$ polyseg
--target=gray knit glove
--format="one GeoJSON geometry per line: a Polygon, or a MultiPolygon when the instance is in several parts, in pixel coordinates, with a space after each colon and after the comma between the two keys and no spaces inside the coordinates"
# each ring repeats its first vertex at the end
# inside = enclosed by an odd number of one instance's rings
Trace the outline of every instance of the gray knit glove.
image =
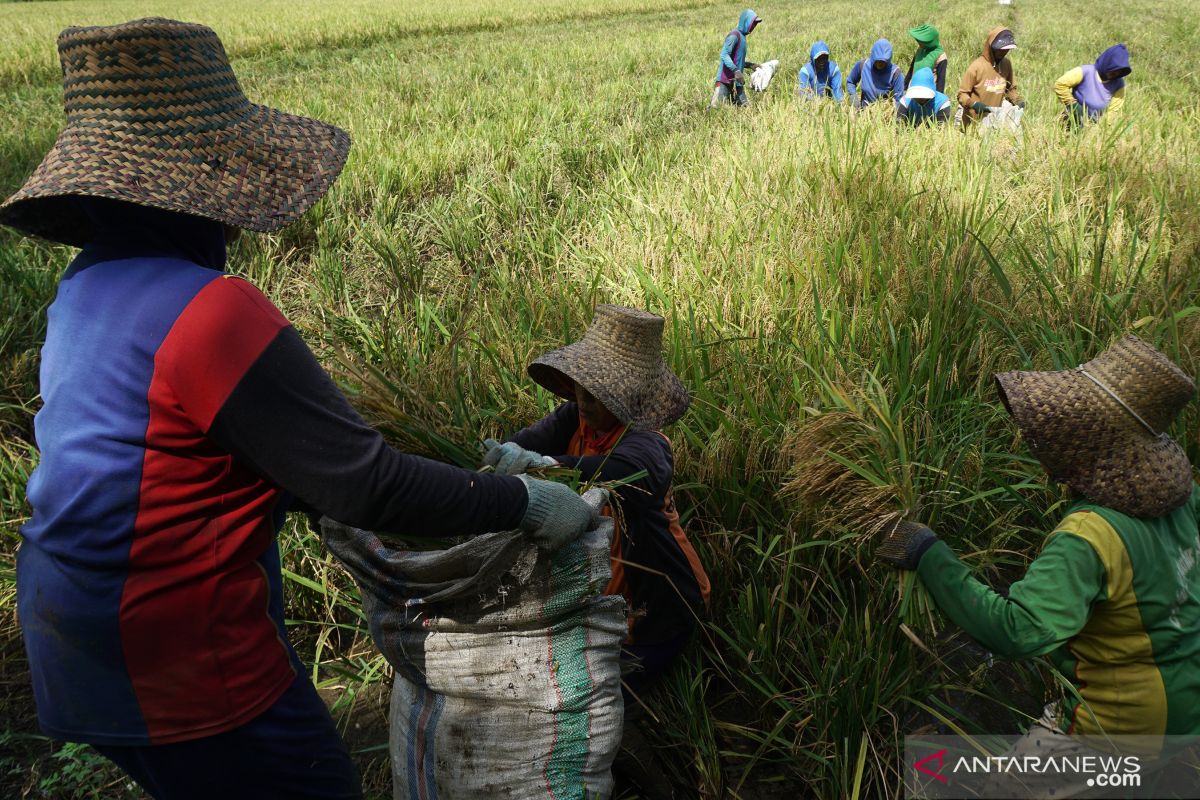
{"type": "Polygon", "coordinates": [[[542,455],[531,450],[527,450],[512,442],[501,443],[494,439],[486,439],[483,445],[489,448],[483,459],[483,463],[494,468],[495,473],[503,475],[518,475],[536,467],[556,466],[557,462],[551,457],[542,455]]]}
{"type": "Polygon", "coordinates": [[[526,487],[528,494],[527,510],[519,526],[524,530],[528,531],[539,548],[554,552],[586,531],[594,529],[600,522],[600,510],[608,501],[608,492],[603,490],[593,490],[588,492],[586,499],[564,484],[517,475],[526,487]]]}
{"type": "Polygon", "coordinates": [[[937,535],[928,527],[918,522],[903,520],[898,522],[885,534],[884,541],[876,551],[876,556],[887,564],[906,570],[916,570],[922,557],[928,549],[938,541],[937,535]]]}

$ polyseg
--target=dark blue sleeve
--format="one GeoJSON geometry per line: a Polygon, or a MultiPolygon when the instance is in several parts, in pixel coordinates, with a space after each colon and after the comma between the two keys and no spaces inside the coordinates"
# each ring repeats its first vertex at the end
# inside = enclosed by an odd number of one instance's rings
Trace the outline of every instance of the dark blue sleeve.
{"type": "Polygon", "coordinates": [[[660,505],[670,486],[673,475],[673,457],[669,443],[659,433],[647,431],[629,431],[611,452],[604,456],[566,456],[550,453],[563,465],[577,469],[584,480],[612,481],[624,479],[642,470],[647,472],[646,476],[617,491],[623,503],[635,505],[660,505]]]}
{"type": "Polygon", "coordinates": [[[859,83],[862,76],[862,61],[858,61],[853,65],[848,77],[847,83],[851,88],[852,93],[859,83]]]}
{"type": "Polygon", "coordinates": [[[524,516],[528,496],[523,484],[514,477],[480,474],[398,451],[387,445],[381,434],[361,419],[291,326],[284,328],[243,375],[214,418],[208,437],[224,450],[297,499],[297,510],[318,511],[346,524],[365,529],[436,536],[467,535],[516,528],[524,516]]]}
{"type": "Polygon", "coordinates": [[[513,442],[526,449],[545,455],[556,456],[567,451],[572,437],[578,428],[578,405],[572,401],[562,404],[544,418],[518,432],[507,440],[513,442]]]}

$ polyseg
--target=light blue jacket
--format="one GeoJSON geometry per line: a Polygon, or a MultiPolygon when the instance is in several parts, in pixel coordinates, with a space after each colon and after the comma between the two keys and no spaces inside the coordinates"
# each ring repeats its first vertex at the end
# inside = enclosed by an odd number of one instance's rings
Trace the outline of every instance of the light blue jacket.
{"type": "Polygon", "coordinates": [[[829,49],[825,41],[817,41],[810,50],[810,61],[801,68],[798,75],[799,93],[805,98],[829,97],[839,101],[844,99],[843,79],[838,65],[830,58],[823,74],[819,73],[814,61],[821,55],[829,55],[829,49]]]}

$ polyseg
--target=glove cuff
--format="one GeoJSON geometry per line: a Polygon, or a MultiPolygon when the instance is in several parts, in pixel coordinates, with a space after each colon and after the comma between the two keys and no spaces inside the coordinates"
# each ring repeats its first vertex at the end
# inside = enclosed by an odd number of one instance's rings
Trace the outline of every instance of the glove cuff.
{"type": "Polygon", "coordinates": [[[914,535],[909,545],[910,555],[910,562],[914,570],[917,568],[923,555],[935,544],[939,541],[939,536],[927,527],[914,535]]]}
{"type": "Polygon", "coordinates": [[[536,483],[542,483],[524,474],[515,476],[525,485],[528,497],[526,511],[524,516],[520,523],[522,530],[533,531],[540,529],[545,522],[552,508],[553,503],[545,492],[537,491],[536,483]]]}

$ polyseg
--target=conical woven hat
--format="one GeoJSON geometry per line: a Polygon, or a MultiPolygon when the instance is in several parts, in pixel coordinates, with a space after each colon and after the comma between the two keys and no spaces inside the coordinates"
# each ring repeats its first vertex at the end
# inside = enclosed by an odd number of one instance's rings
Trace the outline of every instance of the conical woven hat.
{"type": "Polygon", "coordinates": [[[634,430],[655,430],[669,425],[684,414],[690,401],[687,389],[665,363],[662,356],[663,318],[649,312],[612,305],[598,305],[593,322],[581,340],[537,358],[527,369],[530,377],[544,387],[569,400],[575,400],[572,381],[578,382],[624,424],[634,430]]]}
{"type": "Polygon", "coordinates": [[[1009,372],[995,375],[1001,397],[1031,449],[1054,480],[1064,483],[1091,501],[1135,517],[1158,517],[1175,510],[1189,498],[1194,484],[1191,465],[1183,449],[1164,432],[1195,394],[1195,383],[1169,359],[1136,336],[1127,336],[1099,357],[1072,370],[1041,372],[1009,372]]]}
{"type": "Polygon", "coordinates": [[[152,17],[109,27],[68,28],[58,36],[58,49],[64,76],[64,100],[68,125],[24,186],[0,207],[0,222],[51,240],[81,246],[91,237],[90,224],[70,196],[104,197],[199,216],[246,229],[264,231],[279,229],[300,215],[326,192],[344,165],[351,144],[347,133],[333,126],[250,103],[241,90],[217,35],[206,26],[152,17]]]}

